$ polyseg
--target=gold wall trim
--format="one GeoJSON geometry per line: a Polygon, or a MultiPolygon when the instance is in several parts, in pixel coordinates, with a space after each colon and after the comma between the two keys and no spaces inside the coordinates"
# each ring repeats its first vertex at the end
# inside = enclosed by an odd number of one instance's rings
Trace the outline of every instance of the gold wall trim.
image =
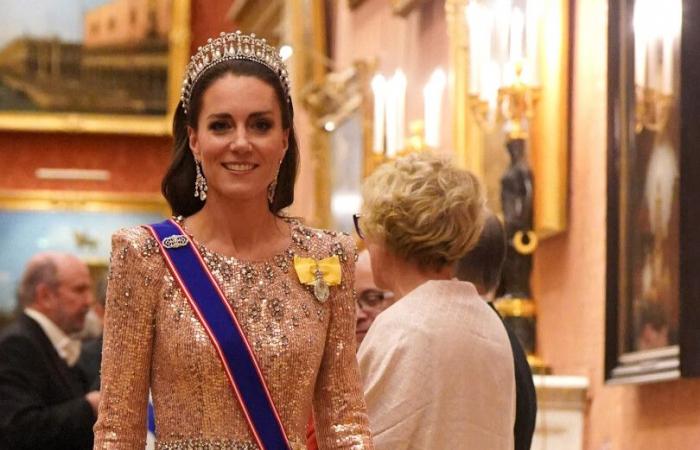
{"type": "Polygon", "coordinates": [[[190,0],[172,0],[172,27],[169,33],[167,113],[161,116],[137,115],[36,112],[6,111],[0,112],[0,130],[56,132],[70,132],[149,135],[169,135],[171,127],[171,118],[179,100],[182,79],[189,56],[191,37],[190,23],[191,11],[190,0]]]}
{"type": "Polygon", "coordinates": [[[55,210],[105,212],[156,212],[167,216],[171,215],[169,206],[160,194],[118,193],[91,191],[67,191],[37,190],[15,191],[0,190],[0,210],[15,210],[48,211],[55,210]]]}
{"type": "Polygon", "coordinates": [[[535,215],[535,229],[541,238],[546,238],[557,234],[566,230],[567,220],[569,133],[569,59],[570,41],[569,18],[569,0],[545,0],[544,35],[540,37],[543,47],[541,51],[544,56],[540,58],[540,71],[542,78],[542,91],[536,110],[532,136],[531,159],[535,185],[534,207],[535,215]]]}
{"type": "Polygon", "coordinates": [[[535,302],[530,299],[514,298],[500,298],[495,301],[494,305],[500,314],[505,317],[534,317],[536,314],[535,302]]]}

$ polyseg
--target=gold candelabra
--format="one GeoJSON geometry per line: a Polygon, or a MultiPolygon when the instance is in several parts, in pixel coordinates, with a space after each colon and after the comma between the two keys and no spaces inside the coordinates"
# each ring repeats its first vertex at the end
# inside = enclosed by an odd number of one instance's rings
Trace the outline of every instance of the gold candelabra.
{"type": "MultiPolygon", "coordinates": [[[[510,222],[504,206],[504,218],[507,236],[510,241],[508,252],[510,260],[520,260],[503,268],[511,271],[505,275],[511,282],[502,281],[503,296],[496,301],[496,307],[513,329],[520,330],[521,343],[528,355],[528,361],[534,373],[548,373],[549,369],[535,353],[536,305],[531,297],[529,285],[529,269],[523,269],[527,265],[522,263],[522,258],[530,258],[537,246],[537,236],[532,229],[533,223],[521,223],[512,217],[510,222]],[[518,283],[517,280],[524,270],[527,281],[518,283]]],[[[504,126],[508,150],[512,159],[510,170],[523,172],[523,165],[528,166],[523,152],[529,139],[529,124],[533,120],[541,93],[541,88],[525,80],[523,76],[523,63],[519,62],[514,64],[514,77],[512,82],[498,88],[494,105],[477,94],[470,95],[469,103],[479,127],[487,133],[494,131],[497,127],[504,126]]],[[[514,195],[502,192],[502,204],[504,195],[514,195]]]]}
{"type": "Polygon", "coordinates": [[[406,140],[406,144],[404,148],[398,151],[393,155],[388,155],[385,153],[379,153],[373,152],[371,158],[366,165],[366,175],[368,175],[374,171],[380,165],[393,159],[402,157],[414,153],[433,149],[425,142],[424,133],[425,125],[423,120],[418,119],[410,122],[409,125],[409,134],[406,140]]]}
{"type": "Polygon", "coordinates": [[[674,98],[672,94],[668,94],[647,86],[641,86],[637,85],[635,91],[635,131],[639,134],[645,129],[655,132],[660,132],[664,130],[667,124],[672,103],[674,98]]]}
{"type": "Polygon", "coordinates": [[[490,133],[498,125],[505,123],[508,139],[528,139],[528,124],[534,116],[535,108],[540,96],[541,87],[526,83],[523,77],[523,65],[521,61],[514,64],[515,78],[511,84],[500,87],[497,92],[495,114],[490,118],[490,106],[488,100],[484,99],[478,94],[469,94],[469,100],[470,106],[475,116],[476,121],[480,128],[490,133]]]}

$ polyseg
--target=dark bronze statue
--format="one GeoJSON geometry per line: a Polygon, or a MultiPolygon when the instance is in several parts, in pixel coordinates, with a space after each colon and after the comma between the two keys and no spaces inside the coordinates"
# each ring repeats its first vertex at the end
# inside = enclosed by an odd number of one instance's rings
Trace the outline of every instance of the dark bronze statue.
{"type": "Polygon", "coordinates": [[[533,177],[525,156],[525,139],[509,139],[506,145],[512,162],[501,179],[501,199],[506,236],[508,245],[500,284],[497,294],[497,306],[506,321],[512,328],[528,354],[534,354],[535,344],[535,314],[530,285],[530,277],[532,269],[532,254],[537,244],[537,239],[533,231],[533,177]]]}
{"type": "Polygon", "coordinates": [[[521,139],[508,140],[506,145],[511,158],[511,164],[501,180],[501,201],[508,244],[507,254],[500,291],[502,297],[511,298],[528,299],[532,298],[529,281],[532,268],[532,252],[537,242],[533,232],[533,177],[525,156],[525,141],[521,139]]]}

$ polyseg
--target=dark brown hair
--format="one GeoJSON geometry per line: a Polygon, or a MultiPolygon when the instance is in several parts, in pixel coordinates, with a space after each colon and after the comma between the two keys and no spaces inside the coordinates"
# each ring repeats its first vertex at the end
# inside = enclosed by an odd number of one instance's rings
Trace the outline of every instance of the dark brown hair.
{"type": "Polygon", "coordinates": [[[486,292],[480,292],[481,295],[496,289],[500,282],[502,268],[506,255],[506,238],[504,228],[500,220],[493,214],[488,214],[478,241],[475,247],[457,262],[456,277],[463,281],[469,281],[486,292]]]}
{"type": "Polygon", "coordinates": [[[279,78],[271,69],[254,61],[242,59],[235,59],[220,62],[203,73],[194,86],[190,97],[189,114],[185,114],[182,102],[178,104],[173,120],[173,153],[171,163],[162,181],[161,189],[172,210],[174,215],[190,216],[201,209],[205,203],[194,196],[194,189],[196,173],[194,156],[189,145],[187,126],[196,129],[204,92],[215,81],[227,74],[255,77],[269,85],[274,89],[280,106],[283,129],[289,130],[288,147],[281,164],[278,176],[273,203],[269,205],[270,211],[275,214],[293,203],[294,189],[298,168],[299,151],[293,125],[293,109],[291,101],[285,92],[279,78]]]}

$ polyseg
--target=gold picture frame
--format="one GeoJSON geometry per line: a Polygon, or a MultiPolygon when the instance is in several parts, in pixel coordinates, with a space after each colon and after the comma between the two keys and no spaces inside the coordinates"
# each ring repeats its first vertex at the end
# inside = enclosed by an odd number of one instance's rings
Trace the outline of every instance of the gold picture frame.
{"type": "Polygon", "coordinates": [[[32,190],[26,191],[0,191],[0,247],[4,248],[0,256],[0,324],[9,321],[15,310],[15,294],[16,286],[26,263],[33,254],[42,251],[59,251],[72,253],[85,261],[95,282],[105,274],[108,266],[112,233],[122,228],[161,221],[170,215],[170,208],[159,194],[128,194],[82,191],[64,191],[32,190]]]}
{"type": "MultiPolygon", "coordinates": [[[[567,222],[569,124],[570,109],[569,104],[569,59],[570,49],[569,28],[572,0],[544,0],[544,24],[539,40],[544,47],[541,51],[540,68],[542,87],[532,126],[532,138],[529,153],[535,185],[534,202],[534,214],[535,230],[540,239],[550,237],[566,230],[567,222]]],[[[498,147],[498,157],[502,156],[501,165],[507,158],[504,142],[486,139],[469,104],[469,46],[468,31],[464,13],[471,0],[446,0],[445,7],[449,35],[450,85],[451,98],[458,99],[452,103],[453,144],[458,162],[481,178],[488,185],[499,190],[490,193],[491,203],[495,203],[501,188],[498,184],[503,166],[488,160],[494,156],[493,148],[498,147]]]]}
{"type": "MultiPolygon", "coordinates": [[[[101,53],[84,45],[52,38],[36,38],[19,36],[0,49],[0,68],[17,64],[10,80],[8,72],[0,73],[0,80],[12,86],[7,91],[19,92],[27,106],[0,110],[0,130],[129,134],[148,135],[166,135],[170,133],[171,118],[179,99],[181,82],[188,58],[191,39],[190,22],[190,0],[170,0],[170,10],[163,9],[168,2],[143,2],[149,8],[154,8],[153,14],[148,14],[149,19],[141,19],[141,13],[133,9],[123,15],[123,20],[133,23],[142,20],[152,20],[154,24],[161,17],[169,18],[171,27],[167,31],[167,48],[163,51],[163,44],[148,36],[136,50],[127,46],[101,53]],[[116,67],[127,73],[139,68],[154,84],[145,88],[161,94],[164,85],[166,93],[155,99],[140,99],[129,96],[128,80],[116,87],[106,87],[103,92],[114,94],[110,104],[99,94],[99,89],[112,83],[110,70],[116,67]],[[26,70],[36,75],[35,80],[41,79],[41,90],[37,81],[33,85],[30,77],[22,78],[21,73],[26,70]],[[72,89],[56,89],[55,85],[61,82],[72,89]],[[41,58],[29,56],[32,52],[49,55],[41,58]],[[93,68],[86,79],[83,73],[87,67],[93,68]],[[44,104],[40,112],[32,101],[44,104]],[[162,113],[154,112],[161,109],[164,101],[166,110],[162,113]],[[162,68],[166,67],[166,78],[162,79],[162,68]],[[120,94],[127,97],[120,103],[120,94]],[[25,62],[17,63],[17,58],[25,62]]],[[[88,33],[99,33],[101,22],[89,23],[88,15],[84,15],[83,26],[88,33]]],[[[119,29],[111,16],[104,28],[119,29]]],[[[158,25],[149,25],[156,29],[158,25]]]]}

